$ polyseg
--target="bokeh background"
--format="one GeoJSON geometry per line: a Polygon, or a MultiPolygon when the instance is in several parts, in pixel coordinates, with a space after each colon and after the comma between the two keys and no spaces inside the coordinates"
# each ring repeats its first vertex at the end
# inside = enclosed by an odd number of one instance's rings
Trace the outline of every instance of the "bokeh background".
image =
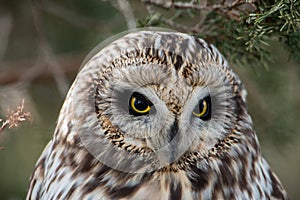
{"type": "MultiPolygon", "coordinates": [[[[86,55],[97,45],[106,38],[135,26],[135,19],[146,16],[144,5],[137,1],[130,1],[130,8],[126,1],[74,0],[58,1],[60,0],[43,1],[43,7],[38,1],[22,0],[0,0],[0,118],[5,119],[8,109],[15,109],[25,98],[25,110],[30,112],[32,116],[30,120],[13,129],[5,129],[0,135],[0,146],[4,146],[4,150],[0,151],[0,199],[25,199],[29,179],[35,163],[43,149],[51,138],[56,124],[57,117],[67,91],[86,55]]],[[[272,41],[269,48],[274,56],[274,60],[267,68],[262,66],[237,66],[232,64],[234,70],[238,73],[248,89],[248,101],[249,111],[252,116],[257,133],[261,143],[262,152],[283,183],[292,199],[300,199],[299,181],[300,177],[300,136],[299,132],[300,106],[300,65],[290,60],[287,52],[278,42],[272,41]]]]}

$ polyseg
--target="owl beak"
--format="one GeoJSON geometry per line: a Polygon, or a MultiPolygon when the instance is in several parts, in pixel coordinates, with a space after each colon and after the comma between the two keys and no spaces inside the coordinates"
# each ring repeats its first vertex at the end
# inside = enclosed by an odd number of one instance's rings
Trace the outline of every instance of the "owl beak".
{"type": "Polygon", "coordinates": [[[178,133],[179,128],[178,127],[178,121],[176,118],[175,120],[171,126],[169,133],[168,139],[169,137],[169,143],[171,143],[174,138],[175,138],[178,133]]]}
{"type": "Polygon", "coordinates": [[[175,120],[172,125],[171,125],[169,130],[167,133],[167,144],[166,144],[161,148],[156,151],[156,152],[160,159],[162,161],[165,163],[170,164],[174,162],[183,154],[180,150],[180,143],[181,139],[179,128],[178,121],[176,118],[175,120]]]}

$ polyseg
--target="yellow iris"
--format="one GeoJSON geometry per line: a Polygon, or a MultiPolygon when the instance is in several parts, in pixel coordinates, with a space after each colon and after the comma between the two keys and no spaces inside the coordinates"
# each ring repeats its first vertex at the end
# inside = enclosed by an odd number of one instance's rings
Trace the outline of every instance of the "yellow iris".
{"type": "Polygon", "coordinates": [[[136,112],[141,114],[149,112],[151,108],[150,105],[146,104],[139,99],[135,98],[137,97],[132,97],[130,103],[131,108],[136,112]],[[137,106],[139,107],[141,108],[137,108],[137,106]]]}
{"type": "Polygon", "coordinates": [[[208,110],[208,104],[206,100],[205,99],[200,102],[199,103],[199,111],[197,112],[193,112],[193,114],[197,117],[201,117],[205,115],[208,110]]]}

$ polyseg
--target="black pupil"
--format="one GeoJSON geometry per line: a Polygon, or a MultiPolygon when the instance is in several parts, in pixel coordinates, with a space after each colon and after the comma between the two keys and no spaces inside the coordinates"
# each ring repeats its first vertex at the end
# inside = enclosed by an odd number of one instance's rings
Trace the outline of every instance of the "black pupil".
{"type": "Polygon", "coordinates": [[[204,99],[200,100],[198,106],[199,112],[198,112],[199,114],[202,113],[205,106],[205,104],[206,102],[207,106],[205,113],[201,116],[200,115],[200,119],[205,120],[209,120],[211,117],[211,100],[210,96],[205,97],[204,99]],[[205,100],[205,103],[204,102],[205,100]]]}
{"type": "Polygon", "coordinates": [[[197,113],[201,113],[203,111],[204,107],[204,100],[201,100],[199,103],[199,112],[197,113]]]}
{"type": "Polygon", "coordinates": [[[140,99],[139,97],[136,97],[136,99],[134,103],[135,108],[140,111],[146,110],[149,105],[148,106],[148,101],[147,103],[144,99],[140,99]]]}
{"type": "Polygon", "coordinates": [[[149,111],[147,111],[148,107],[153,105],[145,96],[139,93],[135,92],[134,92],[131,97],[129,101],[129,112],[131,115],[138,116],[145,115],[149,114],[149,111]],[[132,103],[135,105],[130,105],[132,103]],[[133,99],[134,98],[136,99],[133,99]]]}

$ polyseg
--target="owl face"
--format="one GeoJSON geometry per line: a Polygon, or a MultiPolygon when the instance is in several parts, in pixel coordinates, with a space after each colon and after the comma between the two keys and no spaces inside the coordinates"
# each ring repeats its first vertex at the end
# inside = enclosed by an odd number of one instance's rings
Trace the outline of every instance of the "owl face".
{"type": "Polygon", "coordinates": [[[73,98],[72,106],[81,105],[79,109],[74,109],[74,119],[81,119],[73,122],[75,126],[83,144],[95,157],[105,164],[113,168],[124,171],[155,170],[170,166],[176,167],[181,166],[189,160],[189,156],[197,154],[198,157],[205,157],[222,140],[234,132],[235,127],[239,120],[237,116],[246,111],[242,108],[245,101],[241,82],[228,66],[226,62],[217,50],[200,39],[179,33],[145,31],[129,34],[115,41],[97,53],[83,68],[76,79],[69,95],[77,94],[73,98]]]}

